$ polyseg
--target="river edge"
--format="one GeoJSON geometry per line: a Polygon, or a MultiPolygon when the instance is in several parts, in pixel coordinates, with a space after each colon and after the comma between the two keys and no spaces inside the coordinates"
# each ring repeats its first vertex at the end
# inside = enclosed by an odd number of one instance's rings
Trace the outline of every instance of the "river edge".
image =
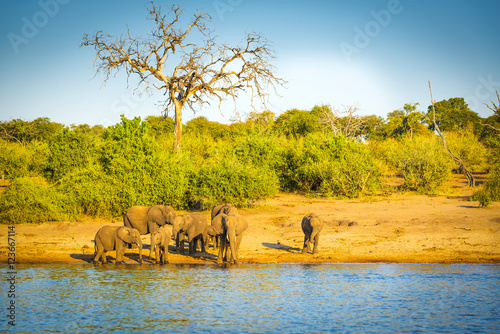
{"type": "MultiPolygon", "coordinates": [[[[399,194],[348,200],[312,198],[296,194],[279,194],[269,199],[260,207],[239,210],[250,224],[243,238],[239,255],[239,263],[285,263],[304,264],[335,263],[429,263],[444,264],[467,263],[500,263],[500,204],[495,202],[487,208],[478,208],[478,204],[467,200],[467,188],[460,187],[444,195],[432,196],[409,194],[399,194]],[[325,219],[325,225],[321,235],[318,254],[302,254],[303,236],[300,223],[303,216],[315,211],[325,219]]],[[[105,225],[119,225],[124,224],[118,219],[107,221],[51,222],[38,225],[32,224],[13,225],[15,233],[12,239],[15,243],[16,263],[89,263],[93,260],[94,246],[92,241],[98,229],[105,225]]],[[[173,264],[190,264],[215,263],[218,253],[210,247],[207,253],[193,257],[176,253],[170,243],[169,262],[173,264]]],[[[0,225],[0,264],[9,262],[8,225],[0,225]]],[[[138,263],[138,250],[127,250],[124,261],[130,264],[138,263]]],[[[143,252],[144,264],[150,264],[149,253],[150,236],[141,237],[146,248],[143,252]]],[[[108,259],[114,261],[115,252],[108,252],[108,259]]],[[[204,215],[210,219],[210,212],[204,211],[204,215]]]]}

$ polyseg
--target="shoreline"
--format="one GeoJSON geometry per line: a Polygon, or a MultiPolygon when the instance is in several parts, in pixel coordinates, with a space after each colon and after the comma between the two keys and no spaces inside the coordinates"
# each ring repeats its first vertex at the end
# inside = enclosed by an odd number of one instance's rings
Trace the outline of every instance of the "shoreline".
{"type": "MultiPolygon", "coordinates": [[[[493,203],[490,207],[480,209],[463,194],[468,188],[458,188],[455,193],[439,196],[403,194],[347,200],[311,198],[295,194],[279,194],[267,200],[265,206],[239,210],[250,224],[242,240],[239,255],[239,264],[300,264],[351,263],[362,264],[385,263],[432,264],[500,264],[500,203],[493,203]],[[325,225],[321,233],[318,254],[301,254],[303,243],[303,234],[301,228],[301,218],[313,211],[324,218],[325,225]]],[[[46,264],[65,263],[85,264],[92,260],[94,252],[93,239],[99,228],[105,225],[121,225],[120,220],[106,221],[50,222],[38,225],[32,224],[13,225],[15,229],[16,264],[46,264]]],[[[210,247],[207,253],[193,257],[175,253],[170,242],[169,264],[215,264],[218,253],[210,247]]],[[[8,263],[8,225],[0,225],[0,263],[8,263]]],[[[143,265],[149,265],[149,253],[150,235],[142,236],[143,246],[143,265]]],[[[138,263],[138,249],[128,249],[123,260],[128,265],[138,263]]],[[[114,263],[115,252],[108,252],[108,259],[114,263]]],[[[202,215],[210,219],[210,212],[206,211],[202,215]]],[[[184,213],[176,210],[177,215],[184,213]]]]}

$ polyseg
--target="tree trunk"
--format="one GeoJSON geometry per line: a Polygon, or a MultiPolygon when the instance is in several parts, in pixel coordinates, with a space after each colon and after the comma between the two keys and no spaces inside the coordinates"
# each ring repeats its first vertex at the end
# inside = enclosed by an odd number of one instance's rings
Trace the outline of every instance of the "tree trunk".
{"type": "Polygon", "coordinates": [[[174,105],[175,103],[175,124],[174,133],[175,139],[174,137],[173,151],[175,152],[179,152],[181,148],[182,132],[182,107],[183,107],[181,103],[175,100],[174,105]]]}
{"type": "Polygon", "coordinates": [[[468,186],[470,187],[474,187],[475,185],[475,180],[472,174],[466,167],[464,162],[451,151],[448,147],[444,136],[441,132],[438,125],[437,124],[435,118],[435,112],[434,101],[432,98],[432,93],[430,81],[429,82],[429,86],[433,111],[433,117],[432,121],[435,129],[437,133],[438,133],[442,140],[443,144],[444,147],[452,159],[460,165],[461,169],[466,177],[468,181],[468,186]]]}

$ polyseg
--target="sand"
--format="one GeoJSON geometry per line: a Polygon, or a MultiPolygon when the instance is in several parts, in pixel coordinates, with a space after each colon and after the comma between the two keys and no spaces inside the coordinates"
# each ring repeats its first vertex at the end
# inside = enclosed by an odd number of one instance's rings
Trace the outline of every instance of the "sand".
{"type": "MultiPolygon", "coordinates": [[[[500,263],[500,203],[496,202],[485,208],[478,208],[478,202],[468,201],[468,197],[476,190],[464,186],[465,180],[460,176],[455,176],[444,194],[433,196],[397,193],[350,200],[313,198],[298,194],[283,193],[268,199],[258,207],[240,210],[240,214],[246,218],[249,224],[242,241],[239,256],[240,263],[359,263],[382,262],[413,263],[500,263]],[[325,224],[321,233],[318,254],[301,254],[303,243],[303,234],[301,228],[301,218],[312,212],[323,217],[325,224]]],[[[94,248],[93,239],[99,228],[105,225],[123,225],[121,218],[107,221],[48,222],[43,224],[15,224],[15,241],[16,263],[90,263],[93,258],[94,248]]],[[[214,263],[219,252],[210,247],[206,253],[193,256],[181,255],[174,251],[171,242],[169,258],[170,263],[214,263]]],[[[8,262],[8,225],[0,225],[0,263],[8,262]]],[[[151,264],[149,253],[150,236],[146,235],[142,238],[144,246],[143,257],[144,265],[151,264]]],[[[137,264],[137,248],[126,251],[125,263],[137,264]]],[[[108,259],[114,262],[115,252],[108,252],[108,259]]],[[[210,220],[210,211],[202,212],[210,220]]]]}

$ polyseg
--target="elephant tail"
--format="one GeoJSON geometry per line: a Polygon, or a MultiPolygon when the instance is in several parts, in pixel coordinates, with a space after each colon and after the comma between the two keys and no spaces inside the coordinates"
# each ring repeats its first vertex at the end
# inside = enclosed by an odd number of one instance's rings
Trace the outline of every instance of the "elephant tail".
{"type": "Polygon", "coordinates": [[[94,255],[97,254],[97,245],[95,239],[90,241],[94,243],[94,255]]]}

